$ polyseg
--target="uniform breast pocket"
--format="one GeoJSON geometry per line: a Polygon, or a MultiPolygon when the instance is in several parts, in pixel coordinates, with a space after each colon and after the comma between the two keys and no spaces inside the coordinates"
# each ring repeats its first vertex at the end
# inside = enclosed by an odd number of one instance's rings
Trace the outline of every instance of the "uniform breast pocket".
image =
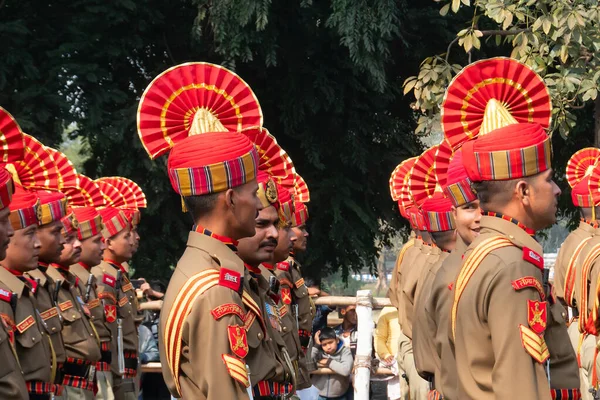
{"type": "Polygon", "coordinates": [[[17,324],[16,339],[19,346],[23,348],[28,350],[42,342],[43,336],[40,330],[41,328],[33,318],[31,315],[24,320],[17,324]]]}
{"type": "Polygon", "coordinates": [[[64,341],[72,344],[78,343],[87,339],[88,337],[88,333],[83,321],[81,313],[74,307],[73,307],[62,312],[63,322],[64,326],[63,331],[63,337],[68,340],[64,341]]]}
{"type": "Polygon", "coordinates": [[[260,325],[260,324],[257,318],[247,331],[247,340],[249,347],[255,349],[259,347],[261,343],[264,339],[264,333],[260,325]]]}

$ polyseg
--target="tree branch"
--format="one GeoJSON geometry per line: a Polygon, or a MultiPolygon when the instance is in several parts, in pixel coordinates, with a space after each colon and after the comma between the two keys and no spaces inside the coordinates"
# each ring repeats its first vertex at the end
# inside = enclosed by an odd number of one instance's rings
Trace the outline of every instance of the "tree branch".
{"type": "MultiPolygon", "coordinates": [[[[529,32],[532,30],[529,28],[519,28],[521,29],[507,30],[482,30],[481,32],[483,36],[491,36],[495,35],[502,36],[509,36],[518,34],[524,32],[529,32]]],[[[460,39],[457,37],[451,41],[447,49],[445,61],[448,62],[449,57],[452,46],[460,39]]]]}

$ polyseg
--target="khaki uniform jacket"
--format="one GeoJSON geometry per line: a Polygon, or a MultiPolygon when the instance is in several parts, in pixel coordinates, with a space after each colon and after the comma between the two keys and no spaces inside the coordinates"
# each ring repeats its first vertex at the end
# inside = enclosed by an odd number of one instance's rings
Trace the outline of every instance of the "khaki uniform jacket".
{"type": "MultiPolygon", "coordinates": [[[[289,306],[282,302],[281,297],[277,305],[277,309],[279,310],[281,326],[281,335],[288,353],[292,362],[297,363],[296,379],[297,383],[297,389],[302,389],[311,386],[310,379],[310,375],[306,367],[304,353],[301,346],[295,319],[293,314],[290,310],[289,306]]],[[[268,281],[272,276],[277,277],[274,270],[270,270],[263,265],[260,266],[262,276],[264,279],[264,284],[268,285],[268,281]]]]}
{"type": "MultiPolygon", "coordinates": [[[[248,378],[245,371],[246,359],[235,354],[232,348],[236,343],[229,342],[228,327],[246,326],[247,349],[248,353],[256,350],[265,340],[263,315],[254,313],[259,307],[251,307],[242,300],[241,279],[244,275],[244,265],[241,259],[229,248],[217,239],[195,232],[190,232],[186,249],[172,276],[165,296],[160,320],[159,345],[163,376],[171,393],[185,399],[211,400],[240,399],[247,399],[248,378]],[[231,271],[228,276],[236,275],[240,281],[236,282],[219,280],[219,283],[192,299],[191,307],[187,316],[176,312],[173,308],[178,295],[186,283],[200,273],[214,271],[222,273],[225,269],[231,271]],[[181,347],[179,363],[179,394],[166,354],[167,342],[175,339],[165,332],[166,322],[181,314],[181,347]],[[239,370],[228,360],[238,359],[241,369],[239,370]],[[231,283],[231,287],[225,285],[231,283]]],[[[238,348],[237,353],[244,349],[238,348]]]]}
{"type": "MultiPolygon", "coordinates": [[[[107,302],[105,304],[112,304],[116,305],[117,313],[117,318],[122,320],[123,347],[125,351],[138,352],[138,334],[135,320],[137,315],[137,297],[133,286],[125,274],[121,273],[121,283],[116,282],[119,266],[103,260],[99,265],[92,268],[91,272],[96,277],[98,296],[107,302]]],[[[114,374],[119,375],[118,358],[118,324],[116,321],[108,324],[113,338],[111,350],[112,355],[111,370],[114,374]]]]}
{"type": "Polygon", "coordinates": [[[280,279],[281,287],[281,293],[283,302],[288,305],[298,305],[298,325],[300,330],[304,330],[310,334],[312,330],[312,322],[316,312],[314,305],[308,294],[308,290],[304,282],[301,272],[301,266],[291,255],[286,261],[277,265],[276,275],[280,279]],[[286,300],[289,298],[285,293],[291,294],[291,301],[286,300]]]}
{"type": "Polygon", "coordinates": [[[456,362],[454,356],[454,350],[448,338],[448,328],[450,321],[450,313],[453,301],[453,287],[462,263],[462,256],[467,248],[467,244],[457,235],[456,249],[442,262],[438,271],[432,270],[433,279],[430,295],[425,305],[428,327],[433,337],[436,354],[440,361],[440,369],[439,376],[435,374],[435,388],[448,400],[457,400],[457,383],[456,362]]]}
{"type": "Polygon", "coordinates": [[[282,335],[282,324],[278,309],[274,301],[269,296],[269,285],[266,279],[260,274],[253,278],[247,269],[244,284],[245,289],[260,307],[265,324],[266,332],[263,339],[256,348],[247,355],[246,361],[250,368],[252,386],[256,386],[261,381],[269,381],[276,382],[281,384],[292,383],[293,366],[284,357],[283,352],[287,351],[285,342],[282,335]],[[267,307],[271,310],[271,314],[268,312],[267,307]]]}
{"type": "Polygon", "coordinates": [[[35,309],[35,299],[29,288],[18,278],[4,268],[0,266],[0,289],[2,296],[0,303],[0,314],[3,323],[0,329],[0,352],[1,356],[0,371],[0,391],[2,398],[18,400],[29,398],[25,381],[39,380],[45,382],[50,382],[51,376],[51,356],[49,342],[49,338],[35,309]],[[16,316],[10,303],[10,298],[13,293],[17,295],[16,316]],[[15,352],[18,357],[19,361],[15,357],[15,352]]]}
{"type": "Polygon", "coordinates": [[[414,246],[416,239],[416,234],[412,230],[409,238],[405,244],[402,247],[397,256],[396,263],[391,275],[391,279],[390,279],[388,296],[393,306],[397,309],[399,308],[398,301],[399,272],[402,262],[408,251],[414,246]]]}
{"type": "MultiPolygon", "coordinates": [[[[457,308],[456,325],[456,334],[454,342],[458,377],[458,399],[550,399],[551,395],[543,361],[546,345],[550,355],[551,388],[579,389],[579,372],[574,352],[569,341],[565,323],[560,314],[561,305],[544,303],[542,283],[542,247],[523,230],[513,223],[499,218],[483,216],[481,220],[481,235],[471,244],[465,254],[465,260],[479,243],[492,237],[503,236],[509,239],[513,245],[495,250],[484,257],[462,291],[458,288],[460,281],[455,286],[455,291],[461,294],[457,308]],[[536,336],[533,327],[545,327],[542,336],[536,336]],[[545,321],[540,322],[537,316],[545,321]]],[[[453,340],[452,327],[449,323],[449,337],[453,340]]]]}
{"type": "Polygon", "coordinates": [[[436,262],[427,266],[424,270],[419,283],[418,296],[415,301],[415,319],[413,329],[413,353],[416,367],[419,374],[425,379],[439,378],[441,370],[441,361],[436,351],[434,340],[434,331],[430,330],[428,323],[428,315],[426,309],[426,305],[429,299],[435,275],[441,266],[443,262],[449,255],[449,253],[441,251],[436,262]]]}
{"type": "MultiPolygon", "coordinates": [[[[580,314],[583,311],[579,307],[582,301],[581,297],[583,285],[582,286],[583,269],[585,261],[588,257],[594,246],[600,243],[600,228],[596,228],[593,234],[583,247],[578,257],[575,265],[576,271],[575,278],[575,282],[573,290],[573,296],[575,305],[580,314]]],[[[588,289],[591,275],[591,268],[587,271],[586,278],[588,285],[588,289]]],[[[567,284],[565,283],[565,289],[567,284]]]]}
{"type": "Polygon", "coordinates": [[[95,363],[101,359],[99,339],[92,327],[90,320],[91,316],[90,312],[85,305],[77,287],[75,284],[76,279],[72,274],[63,272],[52,266],[47,269],[47,274],[56,282],[59,280],[63,281],[59,294],[59,307],[62,312],[63,320],[63,329],[62,334],[67,357],[85,360],[95,363]]]}
{"type": "Polygon", "coordinates": [[[423,245],[422,239],[416,238],[413,245],[408,249],[402,259],[403,260],[397,260],[397,268],[396,273],[397,279],[396,298],[396,302],[398,305],[398,320],[401,326],[405,318],[403,317],[404,310],[403,303],[404,297],[402,289],[407,277],[408,273],[412,267],[413,264],[422,254],[421,250],[423,245]]]}
{"type": "MultiPolygon", "coordinates": [[[[39,281],[36,292],[37,306],[41,316],[48,328],[52,345],[56,358],[56,363],[64,363],[66,360],[66,351],[62,335],[63,325],[61,321],[62,313],[59,308],[59,304],[55,304],[54,297],[56,285],[55,281],[44,272],[46,267],[40,266],[40,267],[25,274],[32,279],[39,281]]],[[[55,382],[60,384],[61,382],[55,382]]]]}
{"type": "Polygon", "coordinates": [[[569,263],[576,249],[580,243],[594,234],[595,230],[592,226],[587,223],[582,221],[576,229],[570,233],[561,246],[559,250],[554,268],[554,289],[557,297],[563,302],[565,302],[564,298],[565,288],[565,279],[569,263]]]}
{"type": "Polygon", "coordinates": [[[70,266],[70,272],[74,275],[79,278],[78,282],[79,290],[91,314],[91,320],[97,332],[101,342],[112,342],[112,335],[109,325],[106,320],[106,316],[102,302],[98,296],[97,287],[98,285],[96,280],[89,289],[89,292],[87,286],[89,279],[92,275],[90,271],[80,264],[75,264],[70,266]],[[86,298],[86,293],[89,293],[89,298],[86,298]]]}
{"type": "Polygon", "coordinates": [[[427,262],[431,251],[433,247],[424,243],[423,243],[420,254],[417,255],[413,261],[404,268],[403,275],[401,280],[402,284],[402,301],[400,302],[402,310],[403,311],[398,313],[401,318],[400,322],[402,331],[408,338],[412,340],[412,331],[414,316],[414,303],[416,295],[418,281],[424,266],[427,262]]]}

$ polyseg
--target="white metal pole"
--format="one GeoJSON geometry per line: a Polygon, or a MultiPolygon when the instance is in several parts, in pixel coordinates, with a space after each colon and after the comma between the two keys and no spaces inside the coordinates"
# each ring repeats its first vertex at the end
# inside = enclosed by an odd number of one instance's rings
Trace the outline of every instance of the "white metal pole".
{"type": "Polygon", "coordinates": [[[369,389],[370,383],[372,347],[373,330],[374,326],[372,318],[372,295],[370,290],[358,290],[356,297],[356,309],[358,321],[356,357],[354,363],[355,371],[354,388],[355,400],[369,400],[369,389]]]}

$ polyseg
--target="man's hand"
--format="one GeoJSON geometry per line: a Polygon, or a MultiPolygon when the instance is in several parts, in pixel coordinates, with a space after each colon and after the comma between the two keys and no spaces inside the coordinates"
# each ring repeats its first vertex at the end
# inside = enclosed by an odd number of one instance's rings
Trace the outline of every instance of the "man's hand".
{"type": "Polygon", "coordinates": [[[320,346],[321,344],[320,339],[320,335],[321,331],[320,330],[316,332],[314,336],[314,340],[315,344],[320,346]]]}
{"type": "Polygon", "coordinates": [[[391,365],[394,361],[394,359],[395,359],[393,355],[388,355],[388,356],[383,359],[383,360],[387,365],[391,365]]]}
{"type": "Polygon", "coordinates": [[[318,366],[323,367],[327,367],[329,360],[328,358],[323,358],[317,362],[318,366]]]}

